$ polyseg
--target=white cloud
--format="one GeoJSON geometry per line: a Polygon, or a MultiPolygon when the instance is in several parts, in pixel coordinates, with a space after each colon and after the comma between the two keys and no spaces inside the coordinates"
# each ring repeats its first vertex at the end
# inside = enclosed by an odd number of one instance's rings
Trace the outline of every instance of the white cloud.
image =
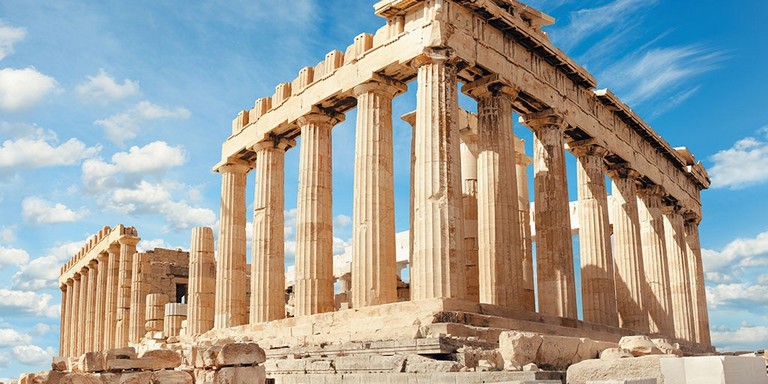
{"type": "Polygon", "coordinates": [[[627,21],[636,17],[636,12],[644,7],[648,7],[656,3],[656,0],[617,0],[600,7],[584,9],[579,10],[571,14],[570,19],[570,23],[564,28],[560,29],[554,34],[554,38],[558,46],[567,51],[578,45],[583,41],[603,30],[610,29],[616,26],[620,26],[627,21]]]}
{"type": "Polygon", "coordinates": [[[352,223],[352,219],[349,215],[339,214],[341,215],[337,215],[334,219],[334,227],[347,227],[351,225],[352,223]]]}
{"type": "MultiPolygon", "coordinates": [[[[9,227],[3,226],[1,227],[0,228],[0,243],[10,243],[14,241],[16,239],[15,230],[13,227],[9,227]]],[[[0,197],[0,202],[2,202],[2,200],[0,197]]]]}
{"type": "Polygon", "coordinates": [[[82,142],[74,138],[60,144],[55,132],[38,129],[30,135],[14,140],[5,140],[0,147],[0,173],[11,171],[21,168],[36,168],[74,165],[83,160],[94,156],[101,150],[101,146],[88,147],[82,142]]]}
{"type": "Polygon", "coordinates": [[[162,239],[156,239],[150,240],[146,239],[142,239],[137,246],[137,250],[140,252],[144,252],[158,248],[173,249],[162,239]]]}
{"type": "Polygon", "coordinates": [[[721,306],[733,305],[748,308],[758,308],[768,306],[768,286],[760,285],[754,285],[747,283],[733,283],[731,284],[722,284],[710,287],[706,287],[708,306],[715,309],[721,306]]]}
{"type": "Polygon", "coordinates": [[[736,330],[725,330],[713,329],[711,335],[712,342],[719,351],[741,351],[750,350],[754,351],[765,348],[768,343],[768,327],[764,326],[743,326],[736,330]]]}
{"type": "Polygon", "coordinates": [[[713,164],[708,170],[712,183],[712,188],[726,188],[734,190],[764,183],[768,180],[768,134],[766,138],[757,137],[749,137],[739,140],[730,148],[719,151],[710,157],[713,164]]]}
{"type": "Polygon", "coordinates": [[[0,329],[0,347],[8,347],[20,345],[27,344],[31,342],[31,338],[29,335],[21,333],[13,329],[7,328],[9,329],[0,329]]]}
{"type": "Polygon", "coordinates": [[[32,67],[22,69],[4,68],[0,70],[0,109],[8,111],[16,111],[28,108],[40,102],[49,94],[53,92],[57,89],[57,83],[55,79],[39,72],[32,67]]]}
{"type": "Polygon", "coordinates": [[[93,100],[105,104],[110,101],[120,100],[139,93],[139,83],[128,79],[123,80],[122,84],[118,84],[112,76],[103,69],[100,69],[98,75],[87,77],[87,81],[77,86],[75,89],[79,96],[85,99],[93,100]]]}
{"type": "Polygon", "coordinates": [[[14,274],[11,279],[12,287],[17,290],[32,291],[44,289],[56,289],[58,286],[59,269],[63,263],[79,250],[85,241],[76,241],[62,244],[48,249],[45,255],[24,263],[20,265],[19,271],[14,274]]]}
{"type": "Polygon", "coordinates": [[[170,169],[184,164],[186,160],[186,154],[182,146],[171,146],[163,141],[156,141],[141,147],[133,146],[126,152],[118,152],[113,155],[110,162],[106,162],[100,159],[89,159],[82,163],[82,178],[85,188],[96,191],[101,191],[112,186],[121,184],[117,178],[120,175],[128,175],[128,179],[149,175],[158,176],[170,169]]]}
{"type": "Polygon", "coordinates": [[[0,246],[0,269],[6,266],[12,265],[19,266],[26,264],[29,260],[29,255],[26,251],[22,249],[12,248],[8,248],[0,246]]]}
{"type": "Polygon", "coordinates": [[[53,348],[49,347],[45,349],[35,345],[21,345],[12,348],[13,354],[20,363],[27,365],[40,365],[51,361],[56,354],[53,348]]]}
{"type": "Polygon", "coordinates": [[[52,304],[52,295],[45,293],[39,293],[28,291],[21,291],[4,289],[0,289],[0,311],[6,316],[26,316],[56,318],[60,317],[60,304],[52,304]]]}
{"type": "Polygon", "coordinates": [[[42,336],[52,332],[54,329],[51,325],[43,323],[39,323],[35,325],[34,330],[34,334],[38,336],[42,336]]]}
{"type": "Polygon", "coordinates": [[[147,101],[142,101],[126,111],[95,122],[95,124],[103,128],[108,139],[113,142],[120,145],[126,141],[135,138],[141,130],[141,125],[151,121],[165,119],[186,119],[190,117],[190,112],[185,108],[180,107],[171,109],[155,105],[147,101]]]}
{"type": "Polygon", "coordinates": [[[732,241],[725,246],[722,251],[717,251],[706,249],[702,249],[702,255],[705,272],[722,272],[728,269],[736,269],[751,265],[759,264],[768,257],[768,232],[763,232],[752,238],[739,238],[732,241]]]}
{"type": "Polygon", "coordinates": [[[22,40],[26,37],[26,29],[24,28],[7,26],[0,22],[0,60],[14,52],[14,45],[22,40]]]}
{"type": "Polygon", "coordinates": [[[54,203],[36,196],[32,196],[24,199],[22,203],[22,216],[26,222],[36,224],[54,224],[78,221],[88,213],[87,209],[82,209],[75,211],[60,203],[54,203]]]}

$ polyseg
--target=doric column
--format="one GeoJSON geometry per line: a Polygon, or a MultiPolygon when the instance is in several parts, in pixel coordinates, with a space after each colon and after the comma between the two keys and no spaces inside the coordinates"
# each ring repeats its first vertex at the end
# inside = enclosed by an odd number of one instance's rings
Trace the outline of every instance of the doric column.
{"type": "MultiPolygon", "coordinates": [[[[411,126],[411,148],[409,183],[410,188],[409,195],[409,253],[408,251],[409,259],[409,267],[412,267],[413,263],[414,230],[414,188],[415,162],[416,158],[415,151],[416,123],[416,111],[413,111],[401,116],[401,119],[406,122],[411,126]]],[[[409,269],[409,276],[412,276],[412,270],[409,269]]],[[[410,287],[409,289],[409,296],[410,294],[410,287]]]]}
{"type": "Polygon", "coordinates": [[[61,295],[61,301],[60,324],[60,341],[59,356],[66,357],[67,355],[65,349],[67,345],[68,327],[69,329],[68,318],[69,313],[67,309],[68,303],[68,297],[67,292],[68,286],[65,282],[65,284],[60,285],[61,295]]]}
{"type": "Polygon", "coordinates": [[[108,253],[104,252],[97,255],[98,269],[96,287],[91,291],[95,291],[96,299],[94,307],[95,312],[93,333],[94,351],[101,351],[105,349],[104,340],[104,333],[107,295],[106,297],[108,270],[108,253]]]}
{"type": "Polygon", "coordinates": [[[334,311],[333,243],[332,190],[332,152],[331,130],[334,125],[343,120],[343,115],[318,110],[302,117],[298,122],[301,127],[301,145],[300,152],[295,269],[295,316],[299,316],[334,311]]]}
{"type": "Polygon", "coordinates": [[[215,329],[234,327],[246,323],[246,242],[246,196],[247,174],[250,168],[247,163],[236,161],[231,161],[217,169],[222,177],[220,220],[216,269],[215,311],[214,324],[215,329]]]}
{"type": "Polygon", "coordinates": [[[574,268],[569,206],[563,138],[565,123],[563,118],[551,109],[523,116],[523,121],[534,132],[534,173],[537,280],[539,303],[539,312],[543,314],[576,319],[577,315],[574,268]]]}
{"type": "Polygon", "coordinates": [[[353,211],[352,298],[352,307],[355,308],[397,302],[396,272],[393,162],[392,101],[394,96],[407,90],[404,84],[379,76],[375,79],[355,87],[354,92],[357,98],[357,116],[353,202],[353,211]]]}
{"type": "Polygon", "coordinates": [[[76,357],[81,354],[78,343],[82,334],[79,332],[80,322],[80,296],[81,276],[79,272],[73,275],[73,283],[72,287],[73,291],[72,310],[70,333],[70,357],[76,357]]]}
{"type": "Polygon", "coordinates": [[[673,204],[666,204],[662,207],[664,215],[664,229],[668,261],[668,268],[670,275],[670,287],[673,315],[675,327],[675,337],[682,340],[695,341],[695,332],[693,323],[691,287],[688,262],[686,253],[685,232],[683,220],[679,207],[673,204]]]}
{"type": "MultiPolygon", "coordinates": [[[[464,250],[466,265],[465,277],[466,283],[466,300],[474,302],[480,302],[479,286],[478,251],[478,198],[477,194],[478,186],[477,141],[476,122],[474,129],[466,126],[461,126],[460,131],[461,136],[460,151],[461,160],[462,192],[464,223],[464,250]]],[[[466,113],[469,120],[469,112],[460,111],[461,115],[466,113]]]]}
{"type": "Polygon", "coordinates": [[[460,165],[460,136],[457,121],[458,116],[457,71],[451,60],[452,51],[432,49],[413,61],[418,70],[417,110],[415,130],[414,199],[414,241],[411,270],[411,300],[420,300],[434,298],[464,298],[466,293],[465,280],[466,262],[463,247],[464,236],[463,209],[460,165]]]}
{"type": "Polygon", "coordinates": [[[704,275],[698,227],[700,220],[700,216],[692,212],[688,212],[684,215],[685,221],[685,235],[687,255],[689,266],[689,274],[691,282],[692,304],[693,302],[694,327],[696,331],[696,341],[703,346],[710,347],[711,343],[706,296],[704,275]]]}
{"type": "Polygon", "coordinates": [[[664,229],[664,222],[662,210],[662,204],[663,188],[657,185],[653,185],[638,189],[638,206],[644,271],[647,288],[644,292],[643,303],[649,314],[649,331],[653,334],[659,334],[670,337],[675,336],[670,291],[670,285],[664,229]]]}
{"type": "Polygon", "coordinates": [[[611,247],[611,231],[608,214],[609,210],[604,170],[605,166],[604,157],[606,151],[604,147],[588,143],[575,143],[570,145],[571,151],[577,159],[578,201],[577,210],[579,222],[579,246],[580,250],[582,302],[584,321],[614,326],[618,326],[614,277],[614,265],[611,247]]]}
{"type": "Polygon", "coordinates": [[[212,229],[208,227],[197,227],[192,229],[190,248],[189,277],[189,308],[189,312],[187,328],[188,334],[195,335],[204,333],[212,329],[214,325],[214,302],[215,298],[216,270],[214,258],[214,242],[212,229]]]}
{"type": "Polygon", "coordinates": [[[97,297],[98,265],[96,260],[91,260],[88,265],[88,281],[87,285],[88,287],[86,307],[86,316],[84,334],[85,339],[84,352],[88,352],[97,351],[94,335],[95,327],[95,318],[101,316],[95,310],[97,297]]]}
{"type": "Polygon", "coordinates": [[[76,334],[75,326],[77,310],[75,299],[77,293],[74,288],[74,277],[66,280],[67,290],[67,311],[66,328],[64,331],[66,339],[66,343],[64,346],[64,357],[74,357],[74,337],[76,334]]]}
{"type": "MultiPolygon", "coordinates": [[[[256,179],[254,199],[254,209],[252,251],[251,290],[249,319],[252,324],[285,318],[284,232],[284,154],[290,146],[284,139],[260,143],[256,148],[256,179]]],[[[190,312],[190,318],[196,314],[190,312]]]]}
{"type": "Polygon", "coordinates": [[[523,258],[522,263],[523,298],[524,308],[530,311],[536,311],[536,301],[535,296],[532,247],[531,220],[530,211],[530,202],[528,176],[527,167],[532,163],[532,159],[525,154],[525,142],[521,139],[515,137],[515,160],[517,181],[518,219],[522,253],[523,258]]]}
{"type": "Polygon", "coordinates": [[[103,335],[104,344],[103,350],[116,348],[116,338],[117,306],[118,287],[120,259],[120,243],[111,243],[108,248],[108,259],[105,307],[105,317],[103,335]]]}
{"type": "Polygon", "coordinates": [[[77,297],[78,301],[77,310],[78,312],[77,317],[77,321],[75,324],[78,330],[75,340],[76,342],[76,352],[75,356],[78,356],[86,352],[85,347],[86,343],[85,334],[83,327],[86,327],[87,316],[88,288],[88,267],[83,267],[80,271],[80,278],[78,287],[79,293],[77,297]]]}
{"type": "Polygon", "coordinates": [[[133,257],[136,252],[136,246],[140,239],[136,237],[125,235],[118,240],[120,247],[119,269],[118,278],[117,311],[115,330],[115,347],[120,348],[127,347],[129,339],[130,312],[132,269],[132,261],[133,257]]]}
{"type": "Polygon", "coordinates": [[[145,317],[146,297],[149,293],[150,289],[151,269],[149,255],[146,253],[136,253],[133,258],[132,267],[132,274],[130,310],[129,334],[128,339],[130,343],[139,343],[146,332],[145,327],[145,317]]]}
{"type": "Polygon", "coordinates": [[[643,304],[643,294],[645,274],[643,270],[642,250],[637,202],[637,186],[639,174],[624,164],[620,164],[614,167],[608,172],[612,180],[614,246],[615,272],[617,305],[620,327],[645,332],[649,331],[647,310],[643,304]]]}
{"type": "Polygon", "coordinates": [[[509,167],[517,161],[512,122],[512,104],[517,95],[517,91],[498,81],[494,75],[465,85],[463,91],[473,97],[478,102],[477,165],[478,247],[479,292],[480,302],[520,309],[525,309],[523,277],[523,250],[521,243],[517,178],[517,170],[510,172],[509,167]]]}

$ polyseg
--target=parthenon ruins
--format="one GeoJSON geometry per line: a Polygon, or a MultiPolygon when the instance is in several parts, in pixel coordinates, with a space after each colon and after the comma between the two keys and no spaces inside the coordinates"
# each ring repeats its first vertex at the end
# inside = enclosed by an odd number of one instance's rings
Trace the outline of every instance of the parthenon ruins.
{"type": "MultiPolygon", "coordinates": [[[[551,17],[514,0],[384,0],[374,4],[375,13],[387,21],[375,34],[359,34],[345,51],[331,51],[316,65],[302,68],[295,79],[277,85],[274,95],[258,98],[253,107],[238,113],[214,170],[221,175],[221,203],[215,262],[213,231],[196,227],[183,273],[167,275],[184,288],[184,322],[163,339],[166,347],[227,338],[258,342],[277,363],[267,363],[267,376],[281,373],[280,360],[302,345],[310,355],[328,343],[340,345],[338,355],[355,343],[367,342],[365,350],[428,354],[455,353],[451,337],[498,347],[500,333],[513,330],[615,343],[623,336],[642,335],[668,339],[688,354],[712,352],[709,329],[698,227],[702,215],[700,191],[709,187],[707,172],[686,148],[673,148],[608,89],[597,90],[594,77],[551,43],[541,28],[555,22],[551,17]],[[333,264],[332,129],[356,107],[351,277],[342,283],[348,301],[338,306],[333,264]],[[398,294],[394,193],[393,158],[393,100],[411,87],[416,89],[416,111],[401,117],[412,127],[410,199],[397,205],[409,206],[410,228],[407,238],[409,298],[398,294]],[[290,285],[286,281],[284,241],[285,177],[299,178],[294,276],[290,285]],[[299,175],[285,175],[284,154],[299,150],[299,175]],[[246,223],[253,214],[252,263],[246,261],[246,223]],[[247,175],[255,171],[253,212],[246,208],[247,175]],[[458,108],[459,91],[477,102],[476,114],[458,108]],[[534,134],[531,154],[513,131],[527,128],[534,134]],[[575,156],[577,180],[567,180],[566,153],[575,156]],[[578,201],[569,204],[568,182],[578,185],[578,201]],[[580,265],[574,266],[573,233],[577,233],[580,265]],[[577,306],[577,289],[581,289],[581,319],[577,306]],[[576,287],[576,268],[580,268],[581,287],[576,287]]],[[[137,230],[121,226],[105,229],[62,269],[62,356],[75,357],[86,352],[143,345],[162,329],[152,326],[148,293],[167,295],[172,305],[177,293],[146,288],[152,273],[140,273],[145,257],[136,252],[137,230]],[[85,324],[85,335],[75,329],[85,324]]]]}

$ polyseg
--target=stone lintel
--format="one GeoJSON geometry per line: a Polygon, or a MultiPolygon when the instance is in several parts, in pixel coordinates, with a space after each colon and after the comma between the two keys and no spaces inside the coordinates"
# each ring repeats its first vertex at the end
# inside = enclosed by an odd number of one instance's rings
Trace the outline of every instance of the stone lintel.
{"type": "Polygon", "coordinates": [[[607,170],[608,175],[613,179],[622,178],[628,178],[635,179],[639,184],[639,181],[641,174],[630,166],[629,163],[620,163],[609,166],[607,170]]]}
{"type": "Polygon", "coordinates": [[[686,223],[691,223],[697,225],[701,222],[702,218],[700,214],[696,212],[690,210],[683,212],[683,217],[686,223]]]}
{"type": "Polygon", "coordinates": [[[428,46],[423,49],[422,53],[411,60],[411,66],[416,69],[427,64],[437,64],[442,63],[448,66],[454,66],[460,60],[456,55],[455,50],[449,47],[439,47],[441,46],[434,47],[428,46]]]}

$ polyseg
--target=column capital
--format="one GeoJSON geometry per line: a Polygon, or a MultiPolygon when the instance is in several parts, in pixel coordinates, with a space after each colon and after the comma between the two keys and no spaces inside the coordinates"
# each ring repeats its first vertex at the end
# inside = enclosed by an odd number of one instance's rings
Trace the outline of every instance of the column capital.
{"type": "Polygon", "coordinates": [[[656,197],[660,198],[665,195],[665,191],[663,187],[655,184],[647,185],[637,188],[637,192],[640,197],[656,197]]]}
{"type": "Polygon", "coordinates": [[[443,47],[425,47],[422,54],[414,58],[411,62],[412,67],[417,69],[422,66],[428,64],[443,64],[447,66],[454,66],[457,59],[454,49],[443,47]]]}
{"type": "Polygon", "coordinates": [[[571,153],[578,158],[586,156],[593,156],[602,158],[605,157],[608,151],[604,146],[596,142],[592,139],[588,139],[579,141],[568,143],[568,147],[571,153]]]}
{"type": "Polygon", "coordinates": [[[73,280],[75,281],[79,281],[81,278],[82,277],[80,272],[75,272],[72,277],[73,280]]]}
{"type": "Polygon", "coordinates": [[[123,236],[118,239],[118,243],[121,245],[134,246],[138,244],[141,239],[137,237],[129,236],[123,236]]]}
{"type": "Polygon", "coordinates": [[[106,262],[109,256],[109,253],[107,252],[102,252],[97,255],[97,262],[101,264],[102,263],[106,262]]]}
{"type": "Polygon", "coordinates": [[[243,160],[230,158],[222,164],[216,167],[215,172],[222,173],[247,173],[252,167],[250,163],[243,160]]]}
{"type": "Polygon", "coordinates": [[[68,278],[66,281],[66,285],[71,286],[72,286],[74,282],[73,278],[68,278]]]}
{"type": "Polygon", "coordinates": [[[85,275],[89,273],[89,268],[86,266],[85,266],[80,269],[80,273],[81,275],[85,275]]]}
{"type": "Polygon", "coordinates": [[[662,210],[663,214],[668,215],[677,214],[681,214],[682,209],[680,205],[677,204],[677,202],[668,202],[666,201],[662,203],[662,210]]]}
{"type": "Polygon", "coordinates": [[[399,94],[407,92],[407,85],[401,82],[379,74],[374,73],[372,78],[354,87],[353,90],[355,97],[359,97],[361,94],[370,93],[378,93],[390,98],[392,98],[399,94]]]}
{"type": "Polygon", "coordinates": [[[64,283],[66,284],[61,284],[60,287],[59,287],[62,292],[66,292],[66,291],[68,288],[68,284],[64,283]]]}
{"type": "Polygon", "coordinates": [[[628,163],[619,163],[608,167],[607,173],[611,178],[615,180],[622,179],[630,179],[639,180],[641,174],[634,169],[630,167],[628,163]]]}
{"type": "Polygon", "coordinates": [[[113,242],[115,243],[111,243],[108,248],[108,253],[111,254],[115,254],[119,253],[120,247],[120,246],[119,242],[113,242]]]}
{"type": "Polygon", "coordinates": [[[278,149],[284,151],[296,146],[296,141],[294,140],[283,137],[271,137],[264,141],[259,142],[252,147],[252,150],[258,153],[259,151],[264,150],[278,149]]]}
{"type": "Polygon", "coordinates": [[[89,270],[94,270],[97,268],[98,262],[98,261],[94,259],[95,260],[90,260],[87,266],[89,270]]]}
{"type": "Polygon", "coordinates": [[[519,92],[519,88],[509,84],[506,80],[501,78],[498,74],[493,74],[475,80],[462,86],[462,92],[475,99],[478,99],[486,97],[510,97],[513,101],[519,92]]]}
{"type": "Polygon", "coordinates": [[[701,215],[693,211],[689,210],[683,213],[683,217],[687,225],[688,223],[692,224],[697,225],[701,222],[702,218],[701,215]]]}
{"type": "Polygon", "coordinates": [[[324,109],[314,106],[309,113],[301,117],[296,122],[301,126],[309,124],[322,124],[331,127],[345,120],[345,115],[332,110],[324,109]]]}
{"type": "Polygon", "coordinates": [[[413,129],[415,128],[416,120],[416,110],[409,112],[401,116],[401,120],[402,120],[408,123],[411,127],[413,129]]]}
{"type": "Polygon", "coordinates": [[[520,122],[535,131],[550,128],[555,128],[559,129],[564,128],[565,122],[564,114],[561,113],[553,109],[548,109],[520,116],[520,122]]]}

